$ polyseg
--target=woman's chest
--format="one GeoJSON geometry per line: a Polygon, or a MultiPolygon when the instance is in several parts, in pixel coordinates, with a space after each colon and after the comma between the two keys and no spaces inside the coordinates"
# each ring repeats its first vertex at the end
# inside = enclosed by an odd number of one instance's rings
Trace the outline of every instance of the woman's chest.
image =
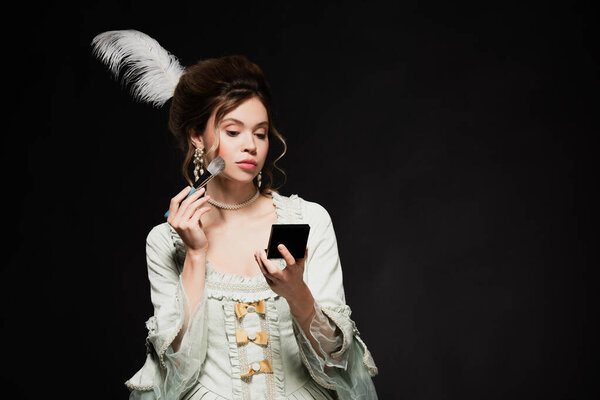
{"type": "Polygon", "coordinates": [[[214,268],[223,273],[238,274],[248,276],[253,276],[261,272],[254,258],[255,251],[266,249],[271,229],[271,225],[276,222],[276,218],[265,218],[264,220],[255,222],[251,224],[240,224],[237,226],[226,226],[215,229],[211,229],[205,232],[208,240],[209,246],[207,254],[207,258],[214,268]]]}

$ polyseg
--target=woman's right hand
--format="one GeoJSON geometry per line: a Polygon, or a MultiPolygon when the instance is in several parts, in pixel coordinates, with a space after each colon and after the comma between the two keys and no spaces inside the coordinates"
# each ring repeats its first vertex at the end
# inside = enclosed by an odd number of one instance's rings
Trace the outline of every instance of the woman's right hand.
{"type": "Polygon", "coordinates": [[[178,194],[171,199],[167,221],[176,231],[186,246],[188,252],[206,252],[208,248],[208,241],[202,227],[200,219],[202,215],[211,210],[209,206],[201,208],[208,200],[210,196],[199,197],[205,192],[205,187],[198,190],[185,199],[187,195],[191,190],[191,186],[187,186],[178,194]]]}

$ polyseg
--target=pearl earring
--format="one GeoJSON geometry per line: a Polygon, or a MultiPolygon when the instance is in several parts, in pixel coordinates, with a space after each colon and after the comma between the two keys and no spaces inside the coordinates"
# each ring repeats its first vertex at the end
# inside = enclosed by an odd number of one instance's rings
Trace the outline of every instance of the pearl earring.
{"type": "Polygon", "coordinates": [[[204,175],[203,162],[202,158],[204,154],[204,149],[202,148],[196,148],[194,152],[193,164],[195,165],[194,171],[195,182],[199,180],[200,175],[204,175]]]}

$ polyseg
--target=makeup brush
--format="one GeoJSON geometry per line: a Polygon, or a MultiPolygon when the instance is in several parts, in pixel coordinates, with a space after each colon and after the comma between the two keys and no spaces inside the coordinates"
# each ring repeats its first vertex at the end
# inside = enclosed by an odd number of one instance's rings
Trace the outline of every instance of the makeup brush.
{"type": "MultiPolygon", "coordinates": [[[[225,162],[222,157],[218,156],[208,165],[204,174],[200,176],[199,181],[200,182],[196,187],[192,187],[189,193],[186,198],[193,194],[197,190],[201,188],[207,184],[212,178],[220,173],[224,170],[225,166],[225,162]]],[[[164,215],[165,218],[167,218],[169,214],[168,210],[164,215]]]]}

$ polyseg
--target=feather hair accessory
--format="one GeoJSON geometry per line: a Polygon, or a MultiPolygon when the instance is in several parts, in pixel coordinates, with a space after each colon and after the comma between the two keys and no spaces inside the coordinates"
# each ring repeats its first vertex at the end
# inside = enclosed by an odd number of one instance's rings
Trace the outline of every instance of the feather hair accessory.
{"type": "Polygon", "coordinates": [[[177,58],[166,50],[154,39],[140,31],[132,30],[115,30],[100,33],[92,39],[93,54],[105,64],[118,80],[122,70],[126,70],[121,77],[122,83],[129,85],[130,91],[135,99],[144,102],[149,103],[156,107],[160,107],[172,97],[176,86],[185,68],[180,64],[177,58]]]}

